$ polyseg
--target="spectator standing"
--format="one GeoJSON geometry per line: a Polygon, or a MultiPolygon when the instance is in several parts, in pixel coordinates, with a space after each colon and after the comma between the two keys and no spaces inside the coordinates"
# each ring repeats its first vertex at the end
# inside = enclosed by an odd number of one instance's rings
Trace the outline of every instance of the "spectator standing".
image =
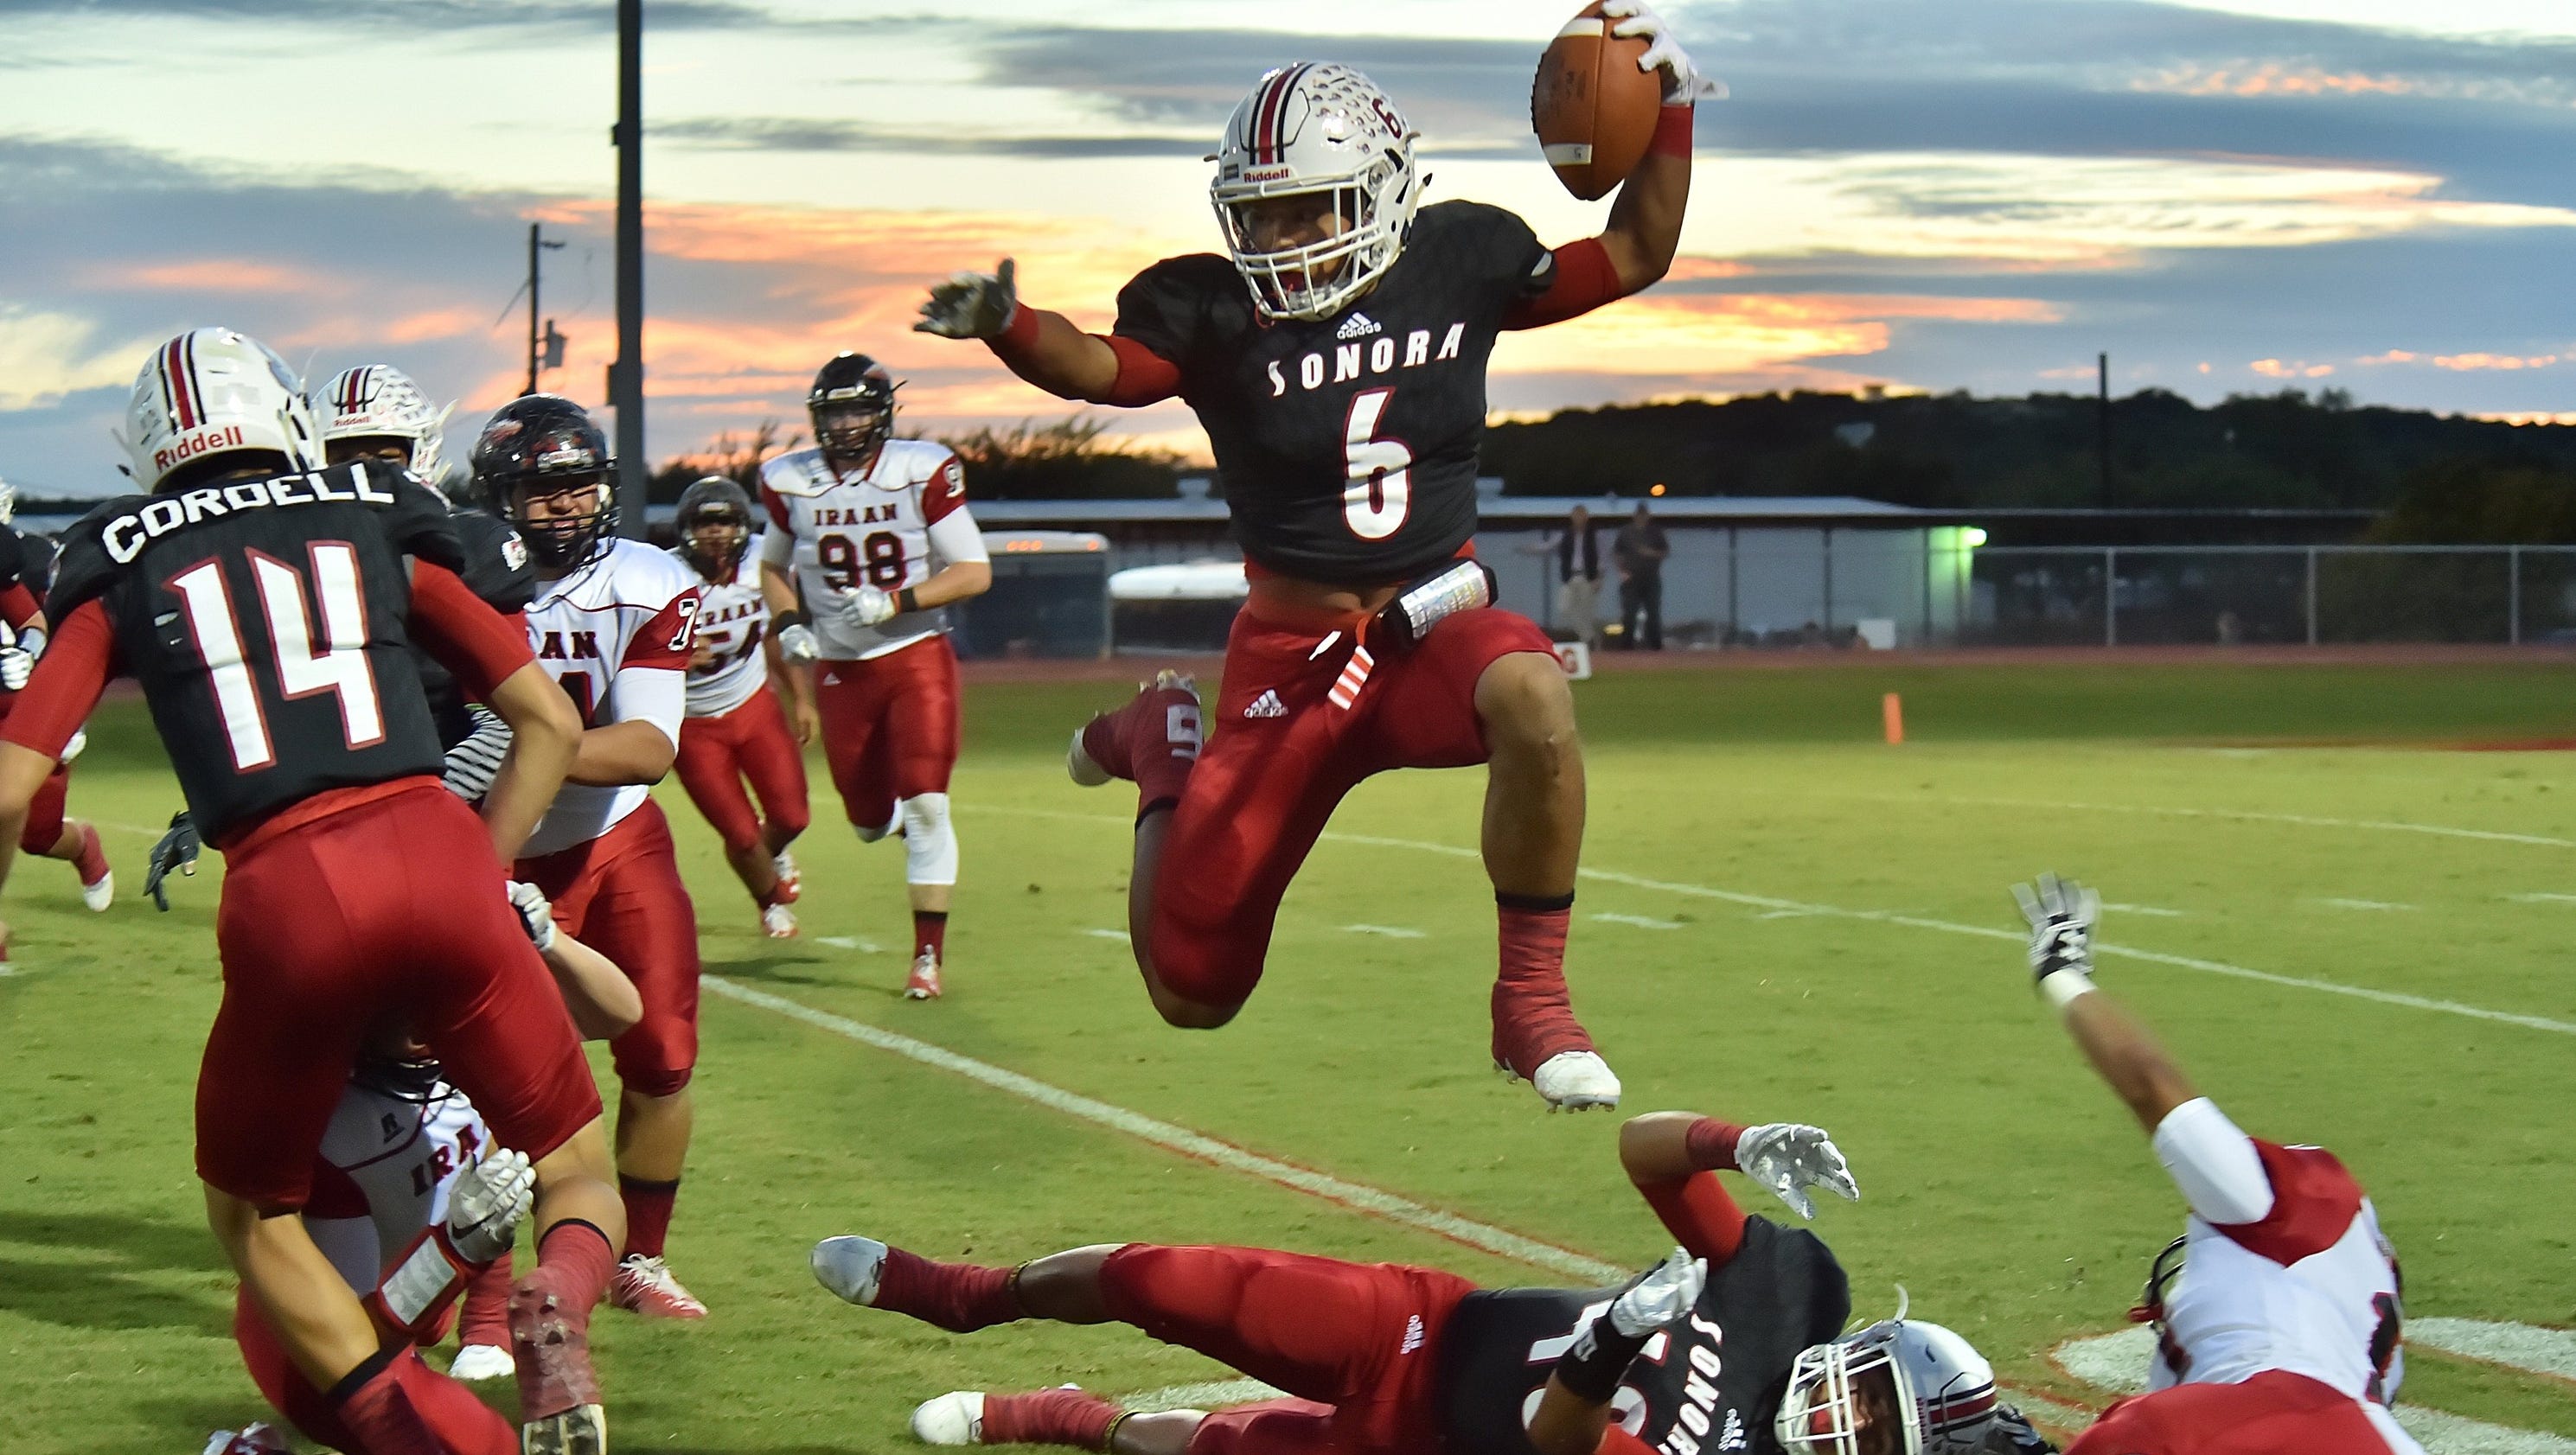
{"type": "Polygon", "coordinates": [[[1561,626],[1570,627],[1588,648],[1599,648],[1597,606],[1601,574],[1598,543],[1588,508],[1579,504],[1572,509],[1567,526],[1554,544],[1558,578],[1557,610],[1561,626]]]}
{"type": "Polygon", "coordinates": [[[1652,519],[1647,505],[1640,501],[1630,521],[1618,531],[1612,550],[1620,576],[1620,613],[1623,641],[1630,647],[1658,651],[1662,650],[1661,569],[1671,550],[1664,532],[1652,519]]]}

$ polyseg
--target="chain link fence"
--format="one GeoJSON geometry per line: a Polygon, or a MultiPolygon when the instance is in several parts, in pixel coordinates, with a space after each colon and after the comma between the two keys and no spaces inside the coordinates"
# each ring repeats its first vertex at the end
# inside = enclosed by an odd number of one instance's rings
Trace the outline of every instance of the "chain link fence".
{"type": "Polygon", "coordinates": [[[2322,546],[2312,547],[1992,547],[1975,551],[1961,627],[1962,642],[1987,645],[2498,643],[2576,642],[2576,546],[2322,546]]]}

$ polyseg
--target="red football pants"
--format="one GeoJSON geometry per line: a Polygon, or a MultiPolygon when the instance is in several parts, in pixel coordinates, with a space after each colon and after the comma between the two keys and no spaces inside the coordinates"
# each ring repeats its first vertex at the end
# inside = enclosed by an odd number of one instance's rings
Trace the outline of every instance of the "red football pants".
{"type": "MultiPolygon", "coordinates": [[[[258,1309],[248,1289],[238,1289],[232,1330],[247,1372],[272,1408],[310,1441],[348,1455],[369,1455],[367,1444],[344,1426],[334,1406],[302,1375],[258,1309]]],[[[456,1311],[452,1305],[435,1332],[417,1340],[424,1349],[441,1342],[456,1311]]]]}
{"type": "Polygon", "coordinates": [[[2310,1377],[2272,1370],[2236,1384],[2185,1384],[2118,1402],[2069,1446],[2066,1455],[2326,1455],[2387,1455],[2391,1448],[2358,1400],[2310,1377]]]}
{"type": "Polygon", "coordinates": [[[600,1103],[560,994],[502,891],[505,875],[479,817],[430,777],[317,794],[273,818],[230,847],[217,924],[224,994],[207,1042],[196,1091],[197,1165],[203,1181],[268,1210],[301,1208],[308,1198],[315,1154],[365,1036],[390,1024],[408,1023],[482,1112],[498,1142],[540,1159],[600,1114],[600,1103]]]}
{"type": "Polygon", "coordinates": [[[880,657],[863,660],[827,660],[816,663],[817,705],[831,777],[851,823],[874,833],[893,820],[897,799],[946,790],[959,751],[961,718],[957,660],[944,632],[880,657]]]}
{"type": "Polygon", "coordinates": [[[1202,1006],[1239,1007],[1260,980],[1281,897],[1341,799],[1364,778],[1394,767],[1467,767],[1489,757],[1473,702],[1477,682],[1496,659],[1517,652],[1554,652],[1544,633],[1522,616],[1489,607],[1444,619],[1414,651],[1370,656],[1353,637],[1356,622],[1327,639],[1328,628],[1263,621],[1249,605],[1232,625],[1211,732],[1169,826],[1155,883],[1149,951],[1157,976],[1174,993],[1202,1006]]]}
{"type": "Polygon", "coordinates": [[[58,762],[39,787],[30,804],[19,842],[20,851],[25,854],[42,855],[49,853],[60,840],[64,832],[69,767],[58,762]]]}
{"type": "Polygon", "coordinates": [[[615,962],[637,987],[644,1009],[638,1024],[610,1043],[613,1063],[623,1085],[644,1096],[674,1096],[690,1082],[696,1056],[700,966],[693,906],[680,876],[666,818],[650,799],[595,840],[552,854],[518,861],[517,878],[538,885],[551,901],[557,926],[615,962]]]}
{"type": "Polygon", "coordinates": [[[1099,1276],[1109,1314],[1164,1342],[1195,1350],[1298,1397],[1214,1413],[1193,1438],[1192,1455],[1219,1451],[1272,1455],[1329,1450],[1414,1455],[1437,1450],[1441,1441],[1437,1381],[1440,1336],[1450,1315],[1476,1285],[1446,1272],[1395,1264],[1363,1265],[1291,1253],[1236,1247],[1166,1247],[1133,1243],[1108,1256],[1099,1276]]]}
{"type": "Polygon", "coordinates": [[[762,836],[763,819],[790,841],[809,824],[808,789],[804,758],[774,694],[764,685],[740,706],[720,716],[687,718],[683,723],[674,766],[684,789],[730,851],[738,854],[765,845],[762,836]]]}

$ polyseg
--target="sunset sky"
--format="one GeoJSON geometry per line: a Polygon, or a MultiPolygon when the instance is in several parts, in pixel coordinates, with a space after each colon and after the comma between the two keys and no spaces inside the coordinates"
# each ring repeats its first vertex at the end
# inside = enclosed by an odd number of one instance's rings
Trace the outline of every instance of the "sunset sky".
{"type": "MultiPolygon", "coordinates": [[[[2576,409],[2576,0],[1740,0],[1667,6],[1675,31],[1734,97],[1702,108],[1693,208],[1672,280],[1578,323],[1506,339],[1492,386],[1499,412],[1792,387],[2090,391],[2095,352],[2110,351],[2116,390],[2161,386],[2201,399],[2288,386],[2348,388],[2359,400],[2508,416],[2576,409]]],[[[907,430],[1060,415],[1067,407],[1010,379],[983,350],[908,332],[921,289],[950,270],[1017,256],[1024,297],[1104,328],[1117,285],[1155,257],[1216,246],[1202,162],[1232,105],[1268,65],[1309,57],[1355,63],[1391,92],[1423,132],[1431,198],[1473,197],[1518,209],[1551,241],[1596,232],[1606,209],[1565,195],[1538,159],[1525,114],[1531,67],[1573,0],[1146,0],[1084,5],[1043,0],[647,0],[648,420],[656,459],[771,416],[799,424],[805,381],[837,349],[876,352],[906,378],[907,430]]],[[[219,322],[261,335],[316,380],[351,363],[394,362],[458,406],[462,434],[519,387],[525,224],[541,219],[570,246],[548,258],[547,305],[573,343],[551,386],[597,406],[613,338],[609,237],[615,48],[608,0],[0,0],[0,474],[32,493],[95,493],[114,485],[111,426],[146,349],[179,328],[219,322]]],[[[1203,448],[1185,412],[1169,405],[1118,421],[1158,443],[1203,448]]]]}

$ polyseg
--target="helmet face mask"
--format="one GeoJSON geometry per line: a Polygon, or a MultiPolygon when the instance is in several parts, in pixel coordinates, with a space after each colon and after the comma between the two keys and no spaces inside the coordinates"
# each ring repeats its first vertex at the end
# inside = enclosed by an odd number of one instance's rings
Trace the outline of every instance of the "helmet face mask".
{"type": "Polygon", "coordinates": [[[1232,114],[1219,152],[1210,196],[1231,254],[1258,311],[1265,319],[1311,321],[1330,317],[1355,300],[1394,264],[1409,230],[1421,189],[1411,149],[1416,135],[1383,92],[1356,70],[1338,65],[1303,63],[1269,72],[1232,114]],[[1306,226],[1281,226],[1295,219],[1301,199],[1306,226]]]}
{"type": "Polygon", "coordinates": [[[842,473],[871,467],[885,442],[893,436],[898,383],[884,367],[864,354],[843,353],[824,363],[809,389],[807,404],[816,442],[828,466],[842,473]]]}
{"type": "Polygon", "coordinates": [[[342,371],[312,393],[311,403],[328,462],[337,464],[360,458],[396,460],[432,489],[442,489],[444,423],[452,406],[435,406],[417,384],[401,371],[386,365],[366,365],[342,371]]]}
{"type": "Polygon", "coordinates": [[[1810,1346],[1795,1358],[1774,1426],[1774,1436],[1788,1455],[1961,1455],[1981,1449],[1997,1404],[1991,1367],[1962,1337],[1939,1325],[1907,1320],[1900,1314],[1832,1343],[1810,1346]]]}
{"type": "Polygon", "coordinates": [[[692,484],[682,495],[675,517],[675,526],[684,554],[707,580],[730,581],[737,574],[753,533],[749,495],[732,479],[711,475],[692,484]]]}
{"type": "Polygon", "coordinates": [[[473,448],[473,473],[490,506],[516,526],[540,568],[567,572],[596,555],[614,517],[613,462],[605,436],[576,404],[557,395],[524,395],[495,414],[473,448]]]}

